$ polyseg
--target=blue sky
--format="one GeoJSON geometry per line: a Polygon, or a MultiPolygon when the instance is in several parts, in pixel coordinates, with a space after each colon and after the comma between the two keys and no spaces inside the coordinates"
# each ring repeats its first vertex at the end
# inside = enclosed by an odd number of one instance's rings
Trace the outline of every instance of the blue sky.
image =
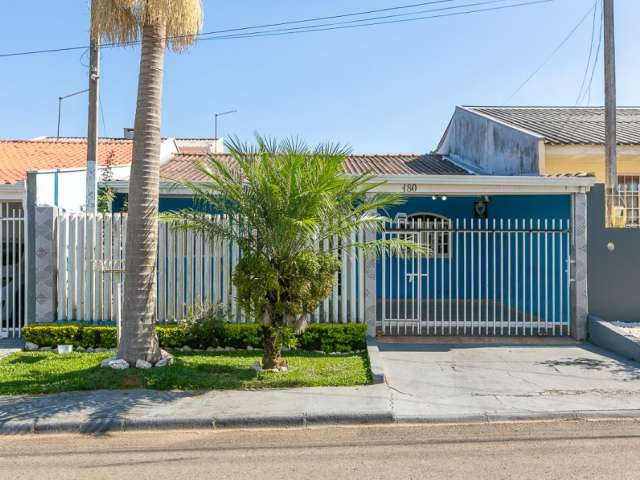
{"type": "MultiPolygon", "coordinates": [[[[456,104],[527,105],[553,104],[574,105],[584,73],[591,36],[590,16],[555,56],[513,99],[508,97],[539,66],[593,4],[593,0],[556,0],[550,3],[486,13],[357,29],[264,38],[201,42],[185,53],[166,55],[163,136],[213,136],[213,112],[236,109],[238,113],[220,119],[220,134],[250,138],[254,132],[280,137],[297,135],[312,143],[329,140],[347,143],[357,152],[425,152],[434,148],[456,104]]],[[[57,96],[86,88],[86,58],[75,52],[0,59],[0,138],[27,138],[56,134],[57,96]]],[[[29,0],[5,3],[0,21],[0,53],[87,44],[88,13],[87,0],[29,0]]],[[[204,0],[205,31],[409,4],[418,0],[204,0]]],[[[100,130],[103,135],[120,136],[123,128],[133,125],[139,52],[136,48],[103,50],[101,96],[105,121],[100,130]]],[[[616,0],[618,103],[639,105],[640,45],[636,34],[640,11],[638,0],[616,0]]],[[[62,135],[86,135],[86,97],[80,96],[64,101],[62,135]]],[[[591,88],[591,104],[601,104],[603,92],[601,63],[591,88]]],[[[471,3],[475,0],[458,0],[452,3],[471,3]]]]}

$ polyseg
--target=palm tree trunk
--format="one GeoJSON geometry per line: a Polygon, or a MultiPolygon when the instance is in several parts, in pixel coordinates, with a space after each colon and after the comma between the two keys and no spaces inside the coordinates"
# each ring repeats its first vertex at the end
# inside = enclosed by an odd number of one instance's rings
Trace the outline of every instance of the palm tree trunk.
{"type": "Polygon", "coordinates": [[[140,359],[154,363],[162,357],[155,329],[156,290],[156,270],[160,150],[160,138],[165,26],[144,24],[143,29],[137,101],[134,127],[133,158],[129,185],[124,298],[121,339],[118,350],[118,358],[123,358],[133,366],[140,359]]]}
{"type": "Polygon", "coordinates": [[[263,339],[263,348],[264,350],[262,364],[262,369],[276,369],[280,367],[281,359],[281,348],[282,350],[281,337],[276,327],[268,325],[262,327],[263,339]]]}

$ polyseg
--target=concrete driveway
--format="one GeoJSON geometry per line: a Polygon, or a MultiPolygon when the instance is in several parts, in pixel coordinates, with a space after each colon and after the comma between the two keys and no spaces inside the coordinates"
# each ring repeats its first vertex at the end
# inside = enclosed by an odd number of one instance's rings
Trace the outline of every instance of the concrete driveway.
{"type": "Polygon", "coordinates": [[[507,343],[467,340],[463,343],[456,339],[455,345],[434,339],[423,343],[398,343],[384,339],[379,345],[383,364],[392,399],[392,409],[397,420],[426,419],[445,420],[511,419],[537,417],[568,417],[587,414],[640,415],[640,363],[625,360],[589,344],[553,339],[532,340],[518,343],[507,343]]]}

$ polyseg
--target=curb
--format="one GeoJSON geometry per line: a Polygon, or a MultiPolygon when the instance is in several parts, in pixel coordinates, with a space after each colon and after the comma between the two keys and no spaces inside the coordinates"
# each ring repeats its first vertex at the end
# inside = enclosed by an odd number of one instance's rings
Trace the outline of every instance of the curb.
{"type": "Polygon", "coordinates": [[[267,428],[295,428],[317,426],[358,425],[399,425],[422,424],[469,424],[540,421],[570,421],[596,419],[640,419],[640,408],[627,410],[595,410],[566,412],[495,414],[479,414],[451,416],[395,416],[390,412],[372,412],[337,414],[276,416],[264,417],[174,418],[127,418],[117,417],[95,418],[88,420],[63,420],[39,419],[27,421],[8,421],[0,424],[0,435],[41,434],[64,433],[99,434],[112,432],[166,430],[209,430],[267,428]]]}
{"type": "Polygon", "coordinates": [[[384,370],[384,364],[379,349],[378,343],[375,337],[367,336],[367,351],[368,353],[372,378],[374,384],[381,384],[386,382],[386,378],[384,370]]]}
{"type": "Polygon", "coordinates": [[[640,339],[631,336],[625,333],[624,330],[594,315],[590,315],[588,319],[589,329],[589,341],[595,345],[632,360],[640,361],[640,339]]]}
{"type": "Polygon", "coordinates": [[[434,424],[463,424],[486,423],[521,422],[544,421],[567,421],[603,419],[622,419],[627,418],[640,419],[640,409],[631,409],[627,410],[595,410],[573,411],[549,412],[521,413],[497,414],[478,414],[442,416],[395,416],[395,424],[413,424],[417,423],[434,424]]]}
{"type": "Polygon", "coordinates": [[[207,429],[270,428],[285,428],[330,425],[354,425],[393,424],[395,421],[391,412],[366,412],[357,413],[306,415],[301,414],[291,415],[256,417],[228,417],[208,418],[204,417],[186,418],[160,418],[112,417],[70,420],[37,419],[26,421],[8,421],[0,424],[0,435],[67,433],[98,434],[113,432],[153,430],[177,430],[184,429],[203,430],[207,429]]]}

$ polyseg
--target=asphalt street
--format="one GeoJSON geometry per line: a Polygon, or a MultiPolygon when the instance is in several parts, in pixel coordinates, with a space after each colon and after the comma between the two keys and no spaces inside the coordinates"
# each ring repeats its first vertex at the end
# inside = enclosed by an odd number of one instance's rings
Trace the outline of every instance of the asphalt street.
{"type": "Polygon", "coordinates": [[[565,421],[447,425],[443,424],[354,427],[326,427],[282,429],[203,431],[160,431],[113,433],[95,436],[75,434],[0,436],[0,479],[155,479],[286,479],[290,478],[319,479],[361,478],[372,479],[533,479],[636,479],[640,477],[637,453],[640,449],[640,420],[622,419],[617,420],[565,421]]]}

